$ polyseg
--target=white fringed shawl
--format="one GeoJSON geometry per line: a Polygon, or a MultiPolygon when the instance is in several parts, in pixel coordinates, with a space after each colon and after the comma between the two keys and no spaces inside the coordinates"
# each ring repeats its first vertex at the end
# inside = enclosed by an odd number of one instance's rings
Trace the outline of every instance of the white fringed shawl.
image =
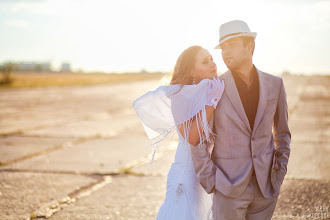
{"type": "Polygon", "coordinates": [[[200,143],[199,146],[202,146],[204,141],[210,141],[210,137],[214,135],[207,121],[205,106],[207,105],[211,106],[213,104],[207,102],[207,96],[211,81],[210,79],[205,79],[196,85],[184,85],[180,91],[181,85],[177,84],[176,85],[162,86],[153,91],[150,91],[143,95],[133,102],[133,106],[142,124],[147,135],[151,142],[150,147],[152,147],[153,151],[151,163],[153,161],[158,144],[169,134],[174,131],[176,127],[183,126],[184,134],[184,138],[188,141],[190,128],[194,119],[196,118],[197,128],[201,127],[202,131],[198,130],[200,143]]]}

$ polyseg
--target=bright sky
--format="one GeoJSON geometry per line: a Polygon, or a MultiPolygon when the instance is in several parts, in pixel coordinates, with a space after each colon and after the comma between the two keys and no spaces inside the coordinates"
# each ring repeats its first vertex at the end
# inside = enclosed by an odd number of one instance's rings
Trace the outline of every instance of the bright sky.
{"type": "Polygon", "coordinates": [[[251,30],[257,33],[254,61],[257,68],[273,74],[278,74],[284,72],[311,74],[315,73],[330,74],[330,0],[225,0],[205,0],[201,1],[187,0],[74,0],[0,0],[0,62],[9,61],[41,61],[52,62],[54,67],[64,61],[71,63],[74,70],[114,72],[137,71],[144,69],[151,71],[170,71],[174,66],[177,58],[184,49],[192,45],[200,45],[209,50],[217,63],[219,72],[224,72],[226,68],[221,57],[221,50],[213,49],[218,41],[218,33],[220,25],[225,22],[238,19],[247,22],[251,30]]]}

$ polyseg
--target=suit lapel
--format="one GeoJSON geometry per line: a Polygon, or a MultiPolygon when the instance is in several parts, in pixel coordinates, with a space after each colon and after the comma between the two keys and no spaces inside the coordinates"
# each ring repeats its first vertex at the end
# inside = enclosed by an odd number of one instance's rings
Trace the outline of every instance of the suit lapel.
{"type": "Polygon", "coordinates": [[[267,103],[268,95],[268,91],[267,82],[264,76],[264,73],[257,69],[259,81],[259,99],[256,116],[255,119],[253,129],[253,133],[254,133],[258,126],[261,120],[265,110],[267,103]]]}
{"type": "Polygon", "coordinates": [[[225,74],[224,72],[225,87],[225,91],[229,99],[239,116],[246,126],[251,133],[251,130],[248,119],[245,113],[245,111],[238,92],[234,79],[230,70],[228,70],[225,74]]]}

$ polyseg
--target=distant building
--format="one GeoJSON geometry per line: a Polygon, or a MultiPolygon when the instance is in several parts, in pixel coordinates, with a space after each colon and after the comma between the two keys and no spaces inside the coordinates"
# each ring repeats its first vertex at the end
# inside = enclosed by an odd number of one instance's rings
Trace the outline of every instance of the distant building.
{"type": "Polygon", "coordinates": [[[9,64],[13,67],[13,71],[24,71],[39,72],[44,71],[48,72],[51,71],[51,64],[48,62],[6,62],[1,66],[9,65],[9,64]]]}
{"type": "Polygon", "coordinates": [[[61,68],[61,70],[59,71],[64,72],[71,72],[71,67],[70,63],[62,63],[61,68]]]}

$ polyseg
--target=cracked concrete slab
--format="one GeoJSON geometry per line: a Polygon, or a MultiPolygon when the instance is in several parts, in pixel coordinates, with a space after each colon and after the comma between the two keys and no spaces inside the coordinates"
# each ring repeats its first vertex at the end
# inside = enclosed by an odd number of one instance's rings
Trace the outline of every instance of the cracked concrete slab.
{"type": "Polygon", "coordinates": [[[0,162],[5,163],[25,157],[29,155],[37,153],[64,144],[73,140],[69,138],[42,138],[38,137],[16,136],[9,136],[7,137],[0,138],[0,162]]]}
{"type": "Polygon", "coordinates": [[[286,179],[281,187],[281,191],[275,211],[272,220],[291,220],[312,219],[330,219],[330,212],[329,208],[330,204],[330,180],[308,180],[298,179],[296,180],[286,179]],[[311,216],[314,214],[315,217],[311,216]],[[323,217],[321,218],[321,214],[323,217]]]}
{"type": "Polygon", "coordinates": [[[319,82],[318,86],[313,85],[306,85],[305,90],[301,97],[300,101],[295,110],[294,114],[289,116],[289,124],[292,136],[291,148],[291,152],[288,167],[288,171],[287,176],[292,178],[313,179],[330,179],[330,164],[328,158],[330,154],[330,93],[323,92],[326,90],[330,90],[327,86],[326,82],[323,81],[319,82]]]}
{"type": "Polygon", "coordinates": [[[126,130],[119,135],[112,138],[100,138],[92,139],[70,147],[66,147],[43,155],[38,156],[6,166],[1,167],[1,169],[16,169],[40,171],[56,171],[78,173],[116,173],[125,168],[128,163],[138,158],[143,158],[151,152],[146,147],[148,143],[146,136],[139,135],[139,132],[142,133],[140,126],[137,128],[131,128],[130,130],[126,130]]]}
{"type": "Polygon", "coordinates": [[[122,131],[130,128],[140,124],[135,114],[131,111],[130,113],[125,114],[121,114],[109,116],[105,119],[99,119],[94,116],[85,116],[89,118],[74,121],[57,125],[58,126],[50,126],[25,132],[26,135],[36,136],[57,137],[64,137],[79,138],[83,137],[86,138],[98,136],[101,137],[110,137],[118,135],[122,131]]]}
{"type": "Polygon", "coordinates": [[[67,124],[87,120],[95,120],[95,115],[106,114],[110,117],[114,113],[123,111],[123,109],[131,108],[132,102],[139,96],[158,85],[158,81],[152,80],[153,81],[137,82],[83,86],[60,87],[42,88],[18,89],[2,90],[0,94],[0,106],[3,106],[0,116],[1,125],[0,128],[0,134],[4,134],[18,132],[32,131],[36,129],[51,127],[60,127],[67,124]]]}
{"type": "Polygon", "coordinates": [[[0,172],[0,219],[25,219],[30,218],[30,214],[39,208],[43,205],[52,201],[60,200],[65,197],[70,193],[84,186],[96,181],[95,179],[85,176],[80,175],[39,173],[17,172],[0,172]]]}
{"type": "Polygon", "coordinates": [[[166,185],[166,178],[164,177],[136,176],[128,175],[126,176],[121,176],[113,177],[111,183],[87,197],[78,200],[61,211],[56,213],[50,218],[51,220],[64,219],[79,219],[92,220],[102,219],[121,220],[119,219],[144,220],[155,219],[156,215],[161,204],[165,197],[166,185]]]}

